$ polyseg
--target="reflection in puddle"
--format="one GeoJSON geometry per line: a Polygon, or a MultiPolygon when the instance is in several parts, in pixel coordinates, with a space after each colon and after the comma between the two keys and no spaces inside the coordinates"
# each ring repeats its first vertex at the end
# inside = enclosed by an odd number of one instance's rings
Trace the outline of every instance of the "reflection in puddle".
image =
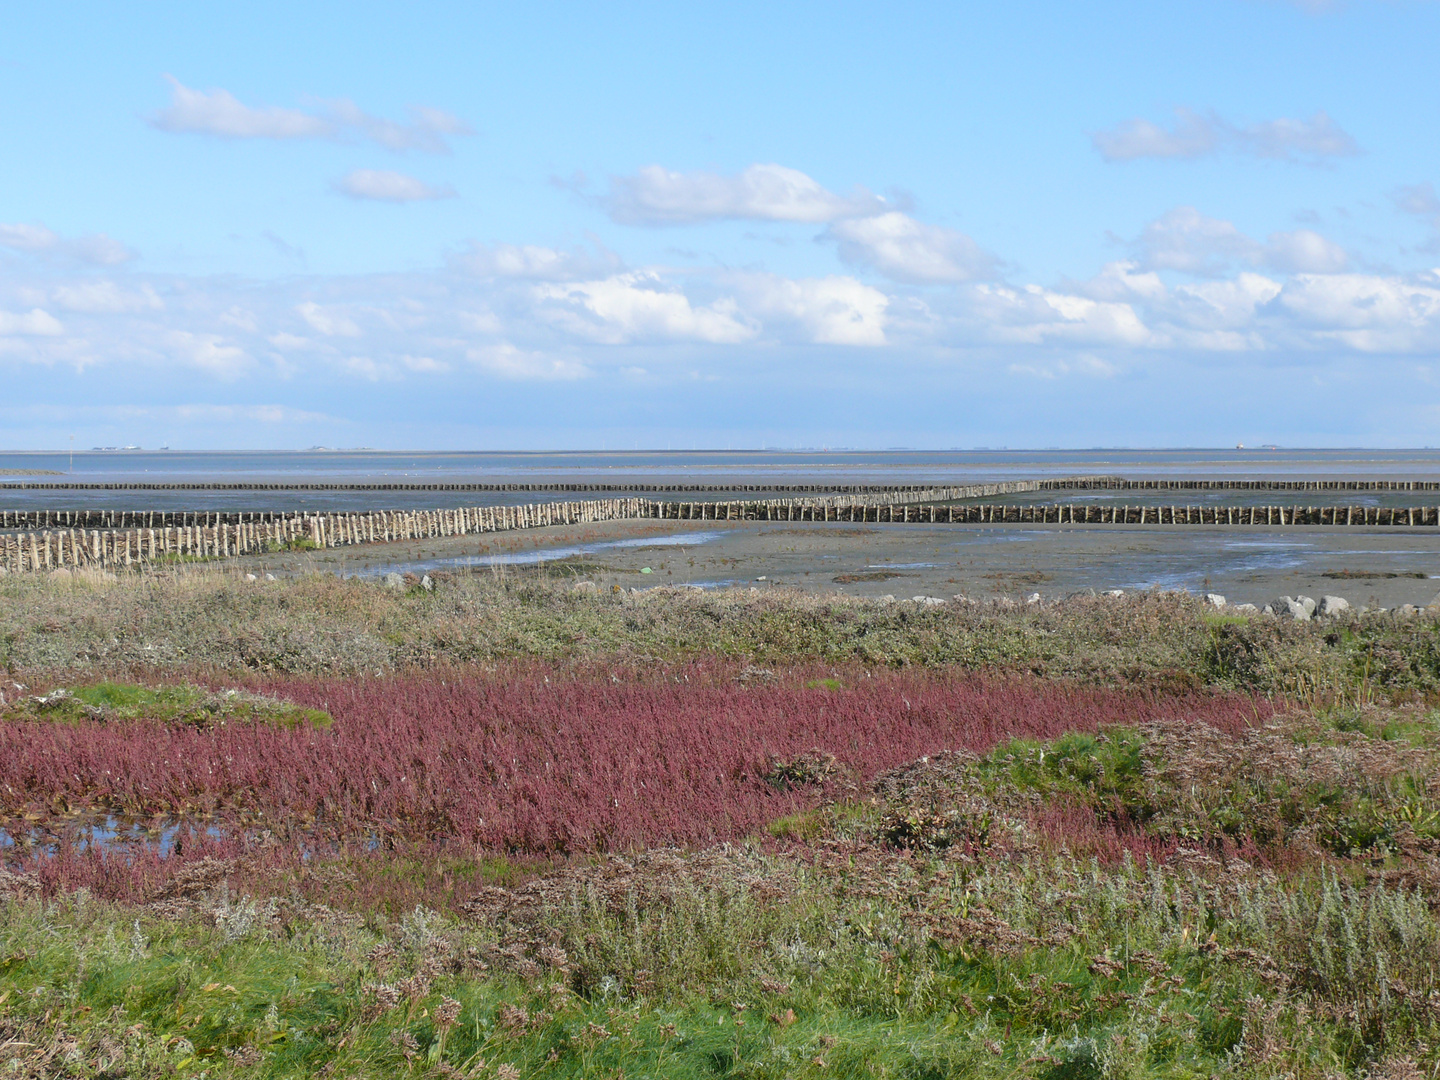
{"type": "Polygon", "coordinates": [[[91,849],[113,853],[148,851],[165,858],[173,852],[177,843],[197,833],[211,839],[221,839],[227,834],[215,824],[189,819],[140,820],[112,815],[96,815],[57,821],[28,824],[21,828],[0,828],[0,851],[40,852],[54,855],[65,842],[82,852],[91,849]]]}

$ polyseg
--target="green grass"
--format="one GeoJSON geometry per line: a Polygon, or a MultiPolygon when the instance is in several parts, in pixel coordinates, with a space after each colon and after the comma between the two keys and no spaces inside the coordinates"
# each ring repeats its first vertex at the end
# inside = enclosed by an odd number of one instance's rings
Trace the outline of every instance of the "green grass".
{"type": "Polygon", "coordinates": [[[52,689],[45,694],[23,698],[0,710],[0,719],[57,722],[75,722],[86,718],[113,721],[151,720],[159,723],[209,727],[231,723],[264,723],[284,727],[308,726],[321,728],[330,726],[334,719],[325,711],[299,707],[293,703],[236,690],[213,691],[187,684],[151,686],[106,681],[52,689]]]}
{"type": "Polygon", "coordinates": [[[76,898],[0,904],[0,1069],[8,1057],[22,1069],[52,1049],[50,1076],[309,1076],[325,1070],[353,1077],[463,1073],[498,1077],[503,1064],[526,1076],[774,1077],[869,1076],[1059,1077],[1357,1074],[1380,1060],[1433,1044],[1440,1022],[1423,1004],[1436,989],[1437,928],[1423,898],[1385,889],[1360,891],[1327,873],[1281,883],[1245,869],[1206,879],[1183,871],[1100,866],[1062,858],[1005,860],[986,866],[863,850],[827,867],[735,850],[709,858],[710,877],[690,862],[671,875],[607,890],[605,866],[532,893],[532,907],[461,923],[420,910],[394,922],[345,916],[293,902],[212,901],[211,915],[176,921],[76,898]],[[453,1023],[437,1023],[448,997],[458,1010],[453,1023]]]}

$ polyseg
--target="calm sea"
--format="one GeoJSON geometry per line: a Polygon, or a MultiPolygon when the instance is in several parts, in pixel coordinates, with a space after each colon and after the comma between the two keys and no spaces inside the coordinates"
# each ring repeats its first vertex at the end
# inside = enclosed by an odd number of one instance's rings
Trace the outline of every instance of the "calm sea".
{"type": "Polygon", "coordinates": [[[482,493],[27,491],[15,487],[24,480],[93,482],[472,483],[696,484],[721,486],[807,484],[936,485],[1094,474],[1144,478],[1440,479],[1440,450],[1183,450],[761,451],[527,453],[449,453],[324,450],[284,452],[87,451],[70,453],[0,452],[0,505],[11,509],[53,507],[113,507],[159,509],[362,509],[535,501],[562,496],[482,493]],[[60,475],[27,477],[4,475],[11,470],[52,470],[60,475]]]}

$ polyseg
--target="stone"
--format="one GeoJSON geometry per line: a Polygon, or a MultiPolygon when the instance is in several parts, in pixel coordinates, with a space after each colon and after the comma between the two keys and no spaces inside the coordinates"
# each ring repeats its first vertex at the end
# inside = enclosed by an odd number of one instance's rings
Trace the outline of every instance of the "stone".
{"type": "Polygon", "coordinates": [[[266,573],[264,577],[266,581],[272,582],[277,580],[275,576],[271,573],[266,573]]]}
{"type": "Polygon", "coordinates": [[[1430,601],[1426,608],[1433,609],[1440,608],[1440,593],[1437,593],[1430,601]]]}
{"type": "Polygon", "coordinates": [[[1312,617],[1315,613],[1317,605],[1315,599],[1305,596],[1298,596],[1294,599],[1306,610],[1307,617],[1312,617]]]}
{"type": "Polygon", "coordinates": [[[895,602],[895,596],[887,594],[878,598],[879,602],[888,604],[895,602]]]}
{"type": "Polygon", "coordinates": [[[1283,596],[1270,601],[1265,607],[1270,613],[1279,617],[1288,617],[1296,621],[1310,621],[1311,613],[1299,599],[1288,596],[1283,596]]]}
{"type": "Polygon", "coordinates": [[[1207,593],[1205,599],[1210,605],[1218,609],[1227,607],[1227,599],[1222,595],[1214,593],[1207,593]]]}
{"type": "Polygon", "coordinates": [[[1406,603],[1395,609],[1394,613],[1397,618],[1411,618],[1420,613],[1421,610],[1414,605],[1406,603]]]}
{"type": "Polygon", "coordinates": [[[1351,609],[1350,603],[1343,597],[1328,594],[1323,596],[1317,609],[1318,614],[1325,617],[1335,617],[1351,609]]]}
{"type": "Polygon", "coordinates": [[[258,579],[256,574],[252,573],[247,573],[244,580],[249,581],[257,581],[258,579]]]}
{"type": "Polygon", "coordinates": [[[571,591],[584,595],[599,595],[599,589],[595,582],[586,580],[582,580],[574,583],[571,591]]]}
{"type": "Polygon", "coordinates": [[[428,574],[423,576],[422,577],[420,583],[421,588],[428,592],[434,590],[434,583],[428,574]]]}
{"type": "Polygon", "coordinates": [[[1105,594],[1112,597],[1124,597],[1124,589],[1112,589],[1105,594]]]}
{"type": "Polygon", "coordinates": [[[1242,603],[1244,604],[1233,605],[1230,610],[1237,614],[1252,615],[1259,614],[1260,610],[1256,605],[1249,603],[1242,603]]]}
{"type": "Polygon", "coordinates": [[[382,579],[382,584],[387,588],[394,590],[403,590],[405,585],[403,576],[397,572],[391,572],[384,575],[382,579]]]}

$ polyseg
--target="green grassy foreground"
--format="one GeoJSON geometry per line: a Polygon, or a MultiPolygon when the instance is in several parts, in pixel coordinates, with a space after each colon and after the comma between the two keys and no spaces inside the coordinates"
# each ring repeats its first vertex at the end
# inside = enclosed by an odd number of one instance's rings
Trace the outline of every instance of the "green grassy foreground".
{"type": "MultiPolygon", "coordinates": [[[[1241,733],[1177,723],[1002,745],[982,758],[944,753],[887,774],[862,791],[838,786],[823,809],[782,819],[746,842],[698,851],[652,850],[531,868],[458,852],[474,884],[451,910],[389,913],[357,904],[352,867],[324,859],[249,896],[232,891],[233,864],[198,862],[148,903],[120,905],[82,893],[42,895],[34,879],[0,874],[0,1077],[756,1077],[1033,1077],[1039,1080],[1208,1076],[1435,1080],[1440,1071],[1440,702],[1434,620],[1381,617],[1314,625],[1222,618],[1184,598],[1084,599],[1038,610],[894,605],[743,594],[582,597],[542,583],[444,582],[435,593],[398,594],[323,578],[263,585],[180,575],[115,582],[3,582],[4,661],[19,675],[98,669],[171,677],[190,669],[341,671],[522,656],[561,662],[720,653],[774,664],[818,658],[1008,669],[1157,688],[1242,687],[1296,694],[1296,707],[1241,733]]],[[[163,709],[165,693],[91,681],[89,708],[163,709]]],[[[788,783],[818,782],[799,760],[783,772],[788,783]]]]}
{"type": "Polygon", "coordinates": [[[259,900],[230,894],[223,865],[197,866],[171,895],[139,908],[105,904],[82,894],[40,900],[10,878],[0,924],[0,1067],[17,1076],[238,1076],[1067,1077],[1343,1076],[1432,1077],[1440,1066],[1440,789],[1440,711],[1370,709],[1287,716],[1236,738],[1175,727],[1005,745],[982,759],[942,755],[882,777],[864,802],[843,802],[771,831],[805,834],[805,844],[748,843],[696,852],[652,851],[547,873],[520,884],[482,886],[451,914],[418,909],[397,919],[313,903],[300,887],[259,900]],[[1078,855],[1123,814],[1132,846],[1155,843],[1149,857],[1078,855]]]}

